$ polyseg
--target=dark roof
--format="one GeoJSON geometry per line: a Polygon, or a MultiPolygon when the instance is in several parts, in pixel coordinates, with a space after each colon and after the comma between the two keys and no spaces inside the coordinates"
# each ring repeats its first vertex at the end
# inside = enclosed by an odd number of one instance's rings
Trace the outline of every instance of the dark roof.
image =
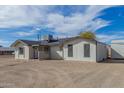
{"type": "Polygon", "coordinates": [[[59,39],[55,42],[51,42],[48,44],[53,45],[62,44],[67,41],[69,41],[80,37],[71,37],[69,38],[63,38],[59,39]]]}
{"type": "Polygon", "coordinates": [[[26,44],[31,45],[35,45],[36,43],[36,45],[41,43],[41,41],[37,41],[25,40],[20,40],[22,39],[18,40],[21,41],[25,43],[26,44]]]}
{"type": "Polygon", "coordinates": [[[42,45],[52,45],[61,44],[65,42],[66,41],[67,41],[78,38],[80,37],[71,37],[69,38],[62,38],[54,40],[47,41],[47,40],[36,41],[26,40],[18,40],[24,42],[25,44],[32,45],[39,45],[37,44],[42,45]]]}
{"type": "MultiPolygon", "coordinates": [[[[64,43],[64,42],[72,40],[77,38],[81,38],[78,36],[77,37],[63,38],[60,39],[47,41],[47,40],[36,41],[26,40],[20,40],[22,39],[18,40],[16,41],[20,41],[28,45],[58,45],[59,43],[59,45],[64,43]]],[[[90,39],[90,40],[95,41],[97,40],[90,39]]],[[[87,40],[89,40],[88,38],[87,40]]],[[[85,38],[85,40],[86,40],[86,39],[85,38]]]]}

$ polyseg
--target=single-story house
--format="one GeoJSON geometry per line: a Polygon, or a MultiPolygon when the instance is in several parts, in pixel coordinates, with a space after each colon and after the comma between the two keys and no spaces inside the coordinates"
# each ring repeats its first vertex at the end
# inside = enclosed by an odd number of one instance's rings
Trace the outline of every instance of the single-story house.
{"type": "Polygon", "coordinates": [[[107,57],[107,51],[106,44],[104,44],[93,39],[84,39],[78,36],[76,37],[67,38],[57,39],[56,40],[54,39],[50,36],[47,37],[49,38],[39,41],[22,40],[18,40],[14,42],[11,46],[12,48],[13,46],[16,50],[15,51],[15,59],[55,59],[72,60],[86,61],[95,62],[105,60],[107,57]]]}
{"type": "Polygon", "coordinates": [[[15,52],[14,48],[8,47],[2,47],[1,45],[0,50],[0,55],[10,55],[14,54],[14,50],[15,52]]]}
{"type": "Polygon", "coordinates": [[[111,58],[114,59],[124,59],[124,40],[112,40],[111,45],[111,58]]]}

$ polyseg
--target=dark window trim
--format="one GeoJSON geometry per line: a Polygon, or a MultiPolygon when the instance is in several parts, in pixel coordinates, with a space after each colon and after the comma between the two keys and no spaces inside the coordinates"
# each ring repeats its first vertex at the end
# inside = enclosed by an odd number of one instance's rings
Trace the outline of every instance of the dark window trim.
{"type": "Polygon", "coordinates": [[[19,55],[24,55],[24,47],[19,47],[19,55]],[[20,50],[21,49],[23,50],[20,50]]]}
{"type": "Polygon", "coordinates": [[[68,57],[73,57],[73,44],[68,44],[68,57]],[[70,47],[71,51],[69,49],[70,47]]]}
{"type": "Polygon", "coordinates": [[[84,45],[84,57],[88,57],[87,58],[91,57],[90,50],[91,52],[90,46],[91,45],[87,43],[85,44],[84,45]],[[87,46],[89,47],[86,47],[87,46]],[[87,48],[88,48],[88,49],[87,50],[87,48]]]}

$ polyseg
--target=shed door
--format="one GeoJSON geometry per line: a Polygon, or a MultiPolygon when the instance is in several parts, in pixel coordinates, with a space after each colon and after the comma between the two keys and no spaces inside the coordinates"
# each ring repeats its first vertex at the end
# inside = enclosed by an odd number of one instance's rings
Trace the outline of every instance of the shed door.
{"type": "Polygon", "coordinates": [[[36,47],[33,48],[34,51],[33,56],[34,54],[34,59],[38,59],[38,48],[36,47]]]}

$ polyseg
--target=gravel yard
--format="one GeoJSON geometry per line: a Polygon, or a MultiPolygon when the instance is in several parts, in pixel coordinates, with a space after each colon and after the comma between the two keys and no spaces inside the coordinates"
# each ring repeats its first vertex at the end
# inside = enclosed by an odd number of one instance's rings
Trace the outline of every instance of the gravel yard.
{"type": "Polygon", "coordinates": [[[124,61],[115,60],[113,61],[109,61],[109,63],[97,63],[72,61],[54,60],[46,60],[40,61],[36,60],[26,61],[14,60],[14,58],[12,57],[4,56],[0,56],[0,87],[27,87],[50,88],[59,87],[69,88],[67,87],[82,88],[86,87],[95,88],[101,88],[101,87],[105,88],[110,87],[124,87],[124,61]],[[116,62],[120,62],[121,63],[116,63],[116,62]]]}

